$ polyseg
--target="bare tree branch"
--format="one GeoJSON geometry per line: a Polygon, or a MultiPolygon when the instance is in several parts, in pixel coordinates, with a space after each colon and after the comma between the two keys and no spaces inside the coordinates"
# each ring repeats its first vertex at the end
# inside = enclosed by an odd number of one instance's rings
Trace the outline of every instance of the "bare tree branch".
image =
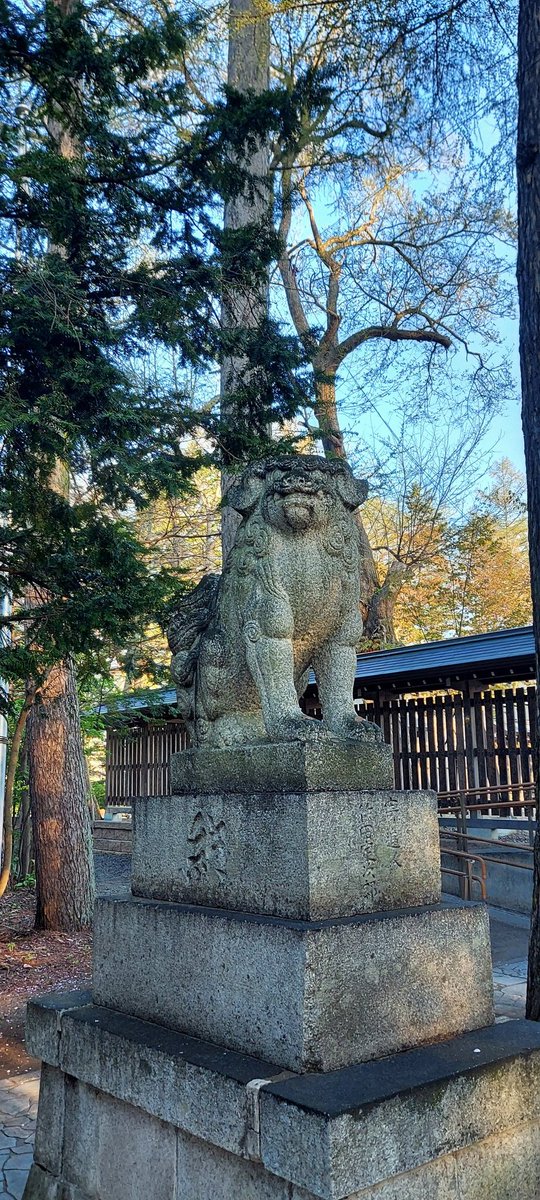
{"type": "Polygon", "coordinates": [[[347,355],[370,339],[381,338],[392,342],[405,341],[423,342],[435,344],[447,349],[451,347],[452,339],[434,329],[412,330],[393,325],[388,326],[371,326],[350,335],[337,347],[336,354],[337,364],[341,363],[347,355]]]}

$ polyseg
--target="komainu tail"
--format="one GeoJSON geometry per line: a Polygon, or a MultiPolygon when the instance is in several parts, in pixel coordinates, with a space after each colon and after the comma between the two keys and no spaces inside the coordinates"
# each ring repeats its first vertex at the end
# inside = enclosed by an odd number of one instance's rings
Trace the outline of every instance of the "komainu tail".
{"type": "Polygon", "coordinates": [[[181,599],[179,606],[172,616],[167,631],[169,645],[172,652],[171,673],[178,690],[178,706],[183,716],[189,721],[192,712],[193,690],[201,636],[210,624],[216,610],[220,575],[210,574],[205,576],[193,590],[181,599]]]}

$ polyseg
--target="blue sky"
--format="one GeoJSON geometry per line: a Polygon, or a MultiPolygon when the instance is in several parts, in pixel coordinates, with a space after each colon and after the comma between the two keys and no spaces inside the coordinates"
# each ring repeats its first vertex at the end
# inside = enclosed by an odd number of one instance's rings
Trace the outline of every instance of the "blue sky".
{"type": "Polygon", "coordinates": [[[519,470],[525,470],[524,452],[519,399],[520,387],[519,354],[519,330],[518,319],[504,322],[503,336],[509,347],[513,373],[516,383],[516,399],[513,404],[509,404],[504,412],[494,422],[494,433],[499,437],[499,445],[496,451],[496,457],[508,456],[519,470]]]}

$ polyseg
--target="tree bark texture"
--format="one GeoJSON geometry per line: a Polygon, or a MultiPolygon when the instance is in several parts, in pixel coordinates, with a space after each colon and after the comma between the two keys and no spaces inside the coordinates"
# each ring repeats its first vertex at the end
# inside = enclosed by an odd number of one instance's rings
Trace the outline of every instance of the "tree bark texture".
{"type": "MultiPolygon", "coordinates": [[[[361,542],[361,581],[362,613],[364,624],[363,639],[376,647],[396,642],[393,615],[396,601],[403,579],[403,572],[390,570],[381,585],[375,560],[360,510],[355,515],[361,542]]],[[[347,459],[344,437],[340,427],[336,395],[336,368],[328,363],[318,360],[314,362],[315,384],[315,412],[325,457],[347,459]]]]}
{"type": "MultiPolygon", "coordinates": [[[[88,774],[83,750],[74,664],[70,659],[52,667],[40,687],[28,718],[27,737],[30,800],[36,871],[36,928],[68,931],[86,927],[93,921],[94,883],[92,828],[88,804],[89,795],[88,774]]],[[[62,158],[72,159],[78,150],[70,124],[69,105],[76,105],[80,79],[73,78],[72,92],[65,105],[51,116],[48,123],[48,134],[62,158]]],[[[48,486],[69,499],[70,479],[68,465],[58,457],[48,486]]],[[[75,6],[75,0],[53,0],[63,17],[69,15],[75,6]]],[[[65,252],[63,245],[51,245],[50,250],[60,254],[65,252]]]]}
{"type": "Polygon", "coordinates": [[[394,615],[396,602],[402,588],[407,569],[405,564],[395,560],[388,569],[382,583],[377,585],[370,595],[367,607],[367,612],[364,622],[364,641],[370,643],[372,648],[382,648],[397,641],[394,624],[394,615]]]}
{"type": "MultiPolygon", "coordinates": [[[[229,0],[228,85],[242,93],[252,91],[259,94],[268,89],[270,80],[270,30],[269,7],[261,5],[260,0],[229,0]]],[[[251,184],[225,205],[224,224],[226,230],[240,230],[249,225],[262,223],[271,216],[272,190],[269,169],[269,146],[262,142],[242,165],[249,175],[251,184]]],[[[222,323],[224,328],[254,328],[268,312],[268,281],[246,288],[236,287],[232,278],[225,283],[222,304],[222,323]]],[[[245,361],[231,356],[223,362],[221,373],[221,412],[224,422],[242,425],[246,418],[238,408],[234,393],[245,372],[245,361]]],[[[240,518],[232,510],[223,509],[222,518],[222,546],[224,563],[234,540],[240,518]]],[[[231,480],[224,463],[222,493],[226,493],[231,480]]]]}
{"type": "Polygon", "coordinates": [[[11,743],[9,760],[6,774],[4,803],[3,858],[2,868],[0,872],[0,898],[5,892],[10,881],[13,849],[13,800],[16,775],[20,751],[33,697],[33,693],[27,695],[26,700],[18,716],[11,743]]]}
{"type": "Polygon", "coordinates": [[[26,784],[21,794],[20,821],[20,837],[17,870],[17,881],[23,881],[31,873],[31,869],[33,853],[33,845],[29,790],[26,784]]]}
{"type": "Polygon", "coordinates": [[[343,435],[340,426],[337,409],[336,388],[336,369],[324,363],[320,365],[314,360],[315,388],[315,401],[314,410],[318,425],[319,434],[326,458],[346,458],[346,453],[343,435]]]}
{"type": "Polygon", "coordinates": [[[37,895],[36,928],[71,931],[89,926],[92,922],[94,901],[94,882],[91,821],[88,802],[88,776],[81,740],[79,709],[74,669],[71,662],[67,661],[53,667],[41,686],[28,719],[27,732],[30,798],[33,829],[37,895]]]}
{"type": "MultiPolygon", "coordinates": [[[[518,33],[518,81],[519,103],[517,160],[518,202],[518,263],[517,272],[520,312],[520,357],[522,392],[522,417],[527,475],[529,542],[534,627],[537,658],[537,694],[536,739],[534,758],[537,799],[540,776],[540,679],[538,675],[540,644],[540,5],[537,0],[521,0],[518,33]]],[[[540,1021],[540,832],[537,827],[535,843],[533,905],[530,942],[526,1016],[540,1021]]]]}

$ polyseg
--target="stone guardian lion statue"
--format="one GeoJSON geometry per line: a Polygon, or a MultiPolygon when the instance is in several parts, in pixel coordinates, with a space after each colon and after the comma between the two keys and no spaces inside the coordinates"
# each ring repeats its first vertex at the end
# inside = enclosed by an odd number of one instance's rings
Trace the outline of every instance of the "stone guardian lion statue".
{"type": "Polygon", "coordinates": [[[362,630],[360,612],[360,539],[352,513],[366,499],[368,484],[355,478],[345,461],[298,455],[271,459],[250,465],[228,491],[226,502],[243,517],[222,576],[208,575],[182,601],[170,623],[168,634],[173,655],[171,669],[177,688],[179,709],[197,746],[216,747],[253,743],[332,738],[381,739],[380,728],[356,717],[353,705],[356,649],[362,630]],[[323,715],[323,722],[305,716],[298,703],[307,685],[311,667],[315,673],[323,715]]]}

